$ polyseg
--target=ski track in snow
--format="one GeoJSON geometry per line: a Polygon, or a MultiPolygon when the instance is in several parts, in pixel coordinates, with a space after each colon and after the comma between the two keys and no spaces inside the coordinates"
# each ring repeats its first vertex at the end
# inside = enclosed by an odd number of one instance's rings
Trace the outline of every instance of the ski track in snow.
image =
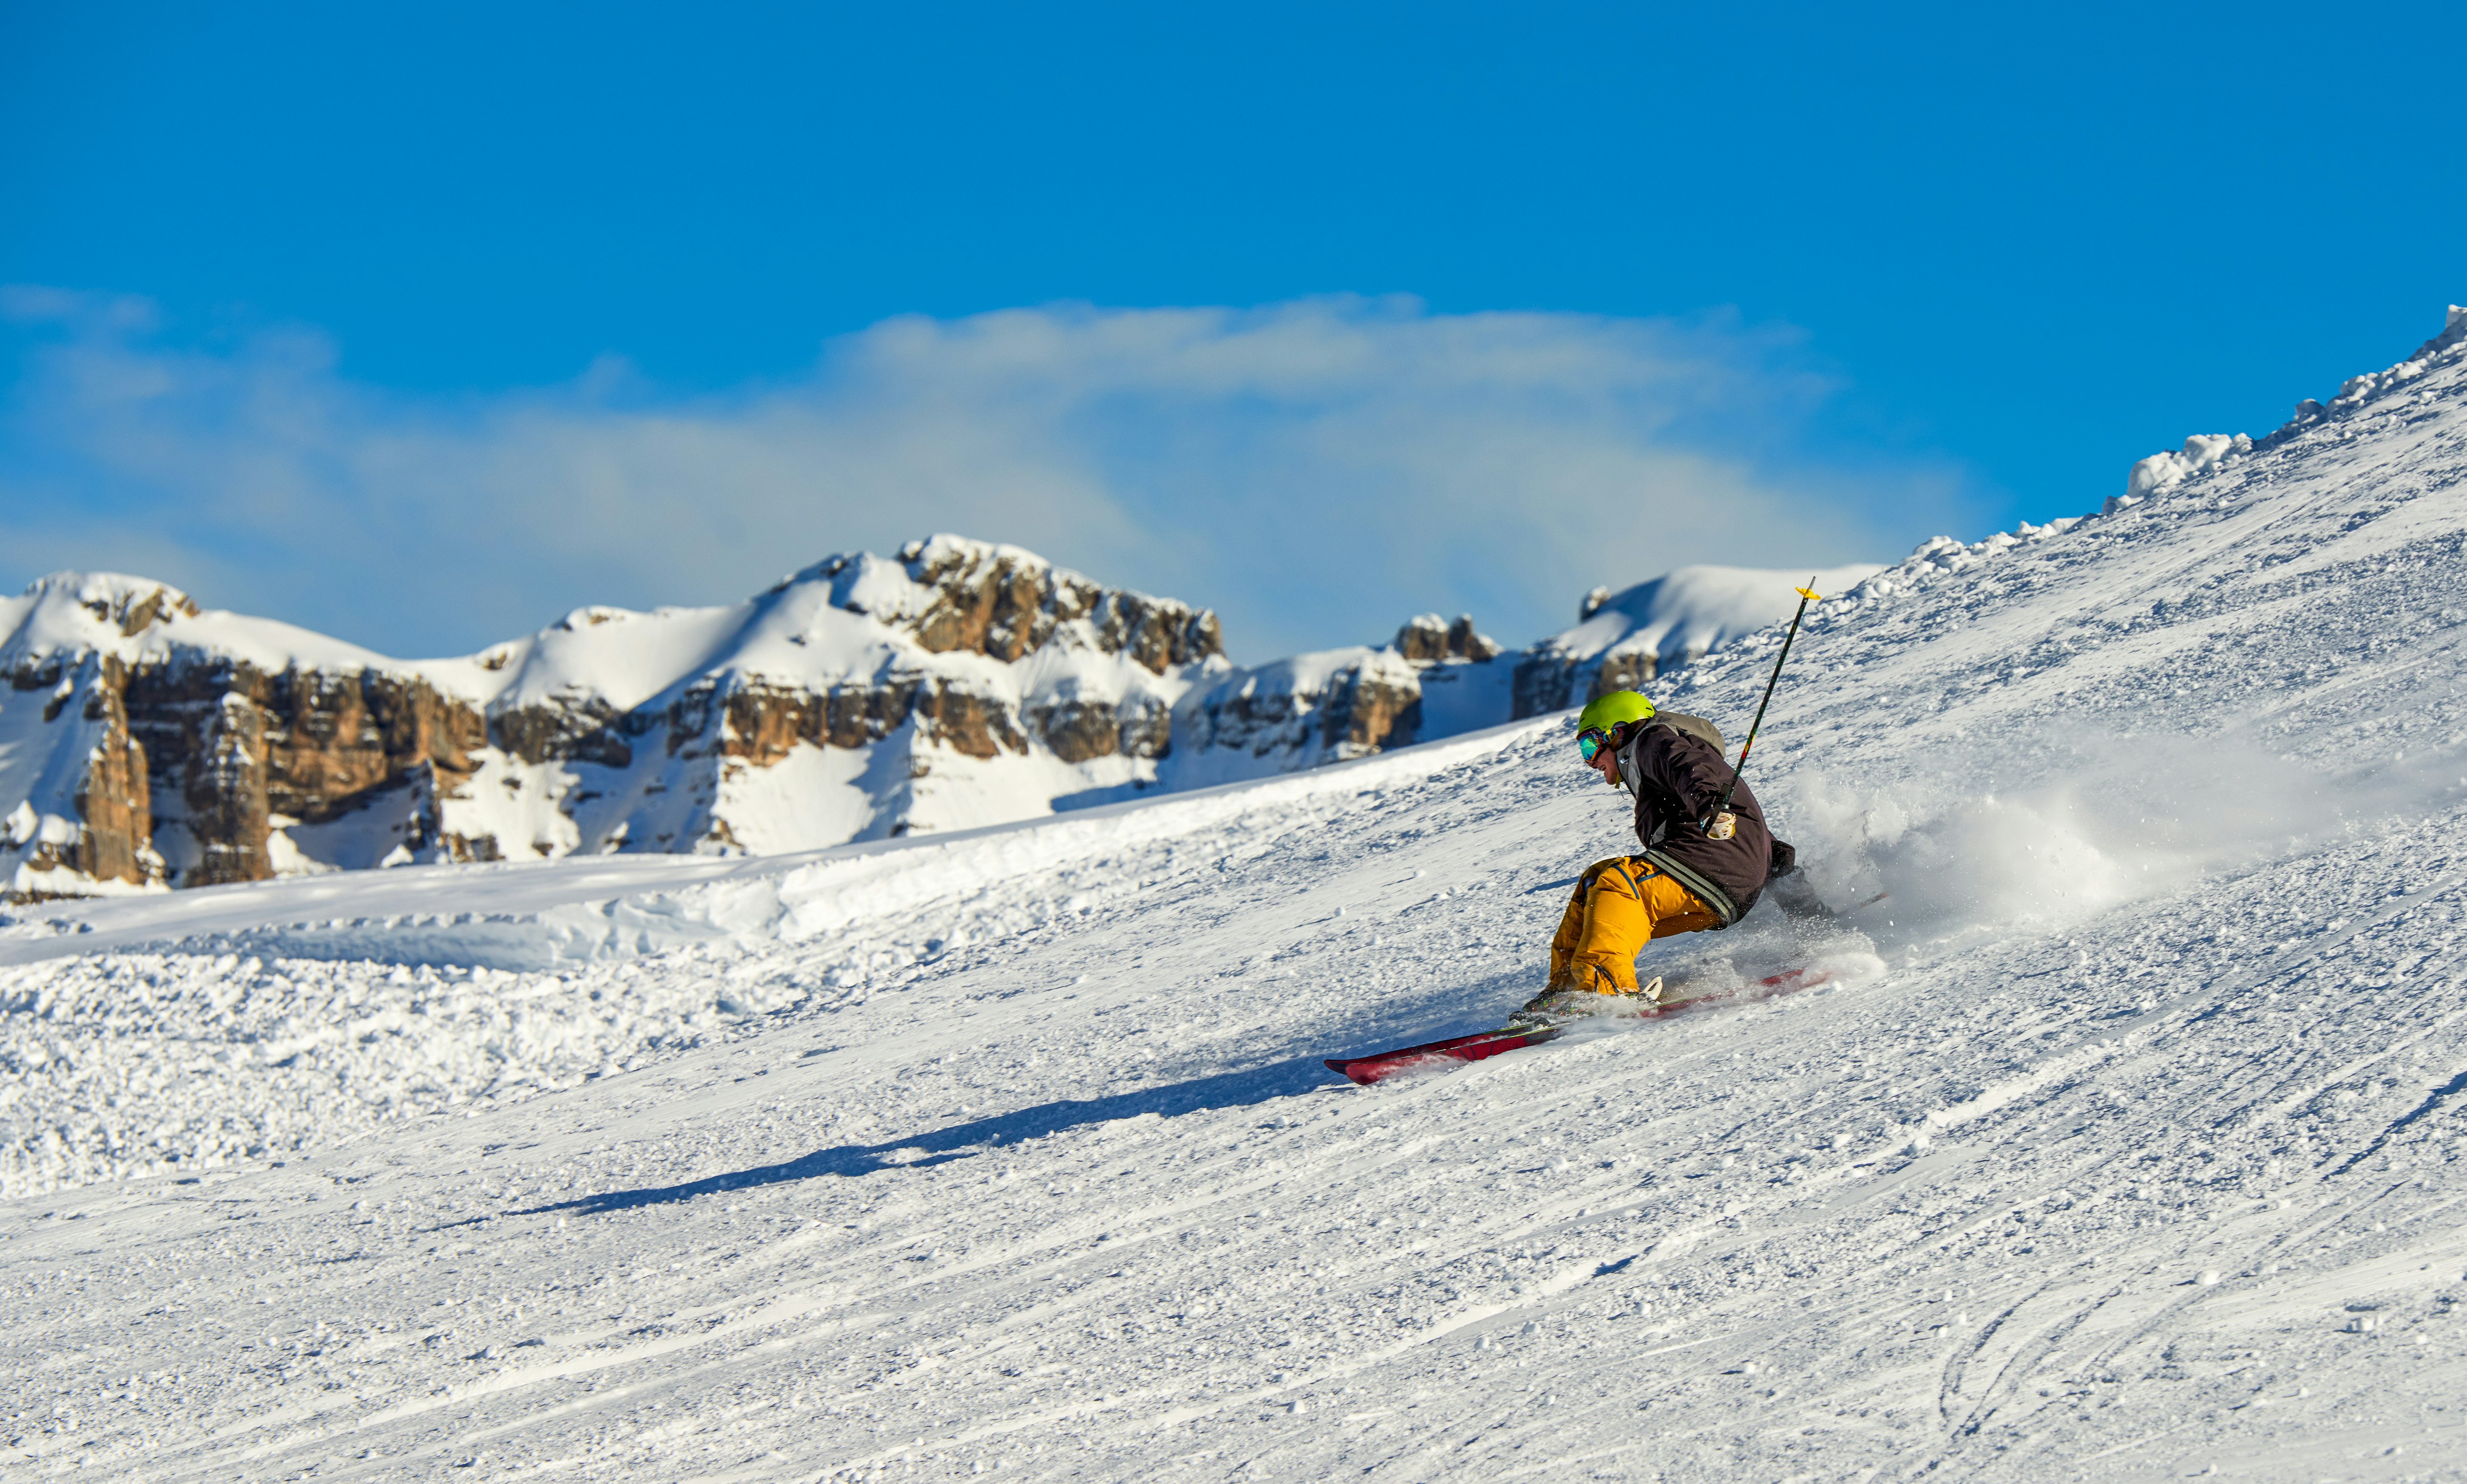
{"type": "MultiPolygon", "coordinates": [[[[1521,1478],[2452,1478],[2467,1473],[2467,1128],[2466,461],[2457,357],[2289,440],[2071,529],[1936,551],[1817,611],[1757,753],[1763,795],[1833,901],[1893,894],[1803,943],[1767,907],[1732,933],[1657,944],[1648,972],[1749,977],[1814,954],[1864,971],[1832,984],[1356,1090],[1318,1060],[1485,1026],[1532,990],[1570,877],[1625,843],[1625,810],[1573,762],[1564,716],[1256,785],[972,835],[788,859],[638,861],[412,871],[39,910],[0,933],[4,1477],[131,1479],[1521,1478]]],[[[1777,639],[1767,635],[1663,686],[1676,707],[1743,719],[1777,639]]]]}

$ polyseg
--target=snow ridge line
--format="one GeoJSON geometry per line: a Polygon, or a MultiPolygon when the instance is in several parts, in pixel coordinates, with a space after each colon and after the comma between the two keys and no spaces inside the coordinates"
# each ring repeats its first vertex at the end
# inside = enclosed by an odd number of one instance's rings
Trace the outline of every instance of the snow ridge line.
{"type": "MultiPolygon", "coordinates": [[[[1973,544],[1941,534],[1920,544],[1910,556],[1835,596],[1834,604],[1810,617],[1808,630],[1820,634],[1847,621],[1858,608],[1906,598],[1934,586],[1935,580],[2013,550],[2103,527],[2106,520],[2151,501],[2176,494],[2224,471],[2285,450],[2306,435],[2343,423],[2388,393],[2467,352],[2467,306],[2449,307],[2444,330],[2405,358],[2382,371],[2350,377],[2327,404],[2305,398],[2287,421],[2258,439],[2242,435],[2197,435],[2187,439],[2183,453],[2163,452],[2136,464],[2125,495],[2109,498],[2099,509],[2037,525],[2025,521],[2011,533],[1997,531],[1973,544]]],[[[1782,623],[1774,623],[1683,666],[1665,670],[1663,683],[1675,693],[1703,687],[1725,676],[1732,661],[1753,661],[1778,643],[1782,623]]]]}
{"type": "MultiPolygon", "coordinates": [[[[421,928],[440,918],[472,918],[471,926],[552,927],[583,911],[642,904],[673,904],[661,925],[694,941],[765,933],[795,941],[837,931],[854,918],[876,920],[969,895],[991,879],[1064,867],[1099,856],[1204,835],[1234,820],[1330,802],[1344,808],[1362,796],[1415,785],[1489,757],[1567,722],[1552,714],[1301,773],[1179,792],[1157,798],[929,836],[728,861],[682,856],[625,866],[649,877],[632,889],[585,893],[510,910],[470,913],[459,906],[392,912],[334,911],[332,893],[466,878],[469,867],[411,867],[414,883],[307,878],[174,901],[173,911],[202,919],[224,904],[256,904],[272,895],[272,911],[244,925],[170,924],[168,931],[138,911],[124,928],[109,903],[50,904],[60,915],[51,935],[0,942],[0,965],[110,952],[280,952],[283,956],[317,957],[284,935],[351,928],[421,928]],[[734,928],[709,920],[714,897],[745,886],[768,887],[777,899],[766,921],[734,928]],[[319,908],[284,911],[280,898],[294,890],[311,893],[319,908]]],[[[500,869],[509,892],[555,880],[545,866],[523,863],[500,869]]],[[[1321,822],[1314,818],[1289,821],[1292,829],[1321,822]]]]}

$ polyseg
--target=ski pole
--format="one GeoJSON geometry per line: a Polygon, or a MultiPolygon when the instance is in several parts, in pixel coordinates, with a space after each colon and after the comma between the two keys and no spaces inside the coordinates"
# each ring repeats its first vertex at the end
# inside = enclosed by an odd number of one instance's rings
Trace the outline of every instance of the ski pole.
{"type": "Polygon", "coordinates": [[[1812,587],[1815,579],[1812,575],[1809,586],[1795,589],[1800,599],[1785,637],[1784,642],[1745,741],[1731,778],[1721,798],[1707,818],[1707,824],[1727,810],[1740,779],[1748,754],[1753,746],[1807,605],[1823,599],[1812,587]]]}

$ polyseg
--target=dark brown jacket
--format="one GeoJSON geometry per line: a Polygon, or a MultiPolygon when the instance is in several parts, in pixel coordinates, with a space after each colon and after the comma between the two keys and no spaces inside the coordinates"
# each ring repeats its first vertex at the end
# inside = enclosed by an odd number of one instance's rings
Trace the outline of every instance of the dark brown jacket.
{"type": "Polygon", "coordinates": [[[1733,921],[1753,908],[1776,865],[1776,843],[1753,791],[1742,780],[1731,797],[1728,810],[1736,817],[1735,833],[1727,841],[1710,840],[1697,826],[1729,786],[1732,772],[1720,748],[1672,726],[1648,723],[1619,754],[1620,773],[1636,797],[1635,832],[1648,849],[1683,868],[1674,878],[1691,872],[1711,883],[1730,898],[1733,921]]]}

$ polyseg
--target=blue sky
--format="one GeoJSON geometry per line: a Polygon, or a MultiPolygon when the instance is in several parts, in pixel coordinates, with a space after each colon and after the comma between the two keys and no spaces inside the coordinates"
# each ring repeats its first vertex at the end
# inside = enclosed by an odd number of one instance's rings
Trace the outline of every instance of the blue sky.
{"type": "Polygon", "coordinates": [[[2457,7],[1958,7],[1343,6],[48,6],[0,5],[0,581],[67,565],[139,571],[400,654],[469,649],[585,602],[718,602],[824,553],[945,528],[1027,544],[1095,575],[1218,605],[1246,655],[1377,638],[1413,611],[1469,608],[1505,641],[1571,621],[1577,594],[1690,561],[1825,565],[2094,507],[2135,459],[2200,431],[2266,431],[2297,400],[2404,356],[2467,291],[2462,130],[2443,79],[2467,36],[2457,7]]]}

